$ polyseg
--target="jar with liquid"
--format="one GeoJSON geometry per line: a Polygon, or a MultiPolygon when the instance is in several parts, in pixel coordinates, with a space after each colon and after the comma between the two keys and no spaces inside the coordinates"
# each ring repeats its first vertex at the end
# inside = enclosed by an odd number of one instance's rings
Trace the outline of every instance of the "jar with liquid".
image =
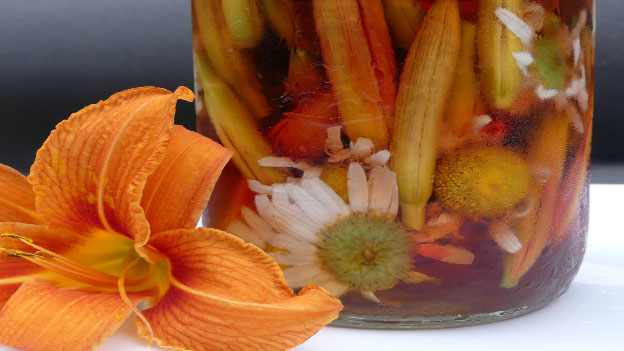
{"type": "Polygon", "coordinates": [[[311,283],[323,287],[342,301],[345,307],[335,325],[382,328],[433,328],[483,323],[521,315],[544,306],[566,291],[582,260],[587,233],[589,156],[593,114],[594,0],[193,0],[193,37],[196,80],[198,130],[236,152],[217,185],[205,217],[206,224],[226,230],[269,252],[282,267],[285,277],[294,290],[311,283]]]}

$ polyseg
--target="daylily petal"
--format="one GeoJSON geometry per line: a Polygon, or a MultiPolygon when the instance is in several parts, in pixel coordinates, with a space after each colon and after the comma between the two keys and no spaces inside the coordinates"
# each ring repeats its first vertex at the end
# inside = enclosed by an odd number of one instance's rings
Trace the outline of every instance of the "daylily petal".
{"type": "Polygon", "coordinates": [[[9,282],[3,282],[2,283],[3,279],[0,279],[0,311],[9,299],[22,284],[22,282],[20,281],[8,283],[9,282]]]}
{"type": "MultiPolygon", "coordinates": [[[[61,351],[92,350],[116,331],[132,312],[132,308],[125,304],[118,293],[93,293],[61,290],[39,279],[33,279],[24,283],[9,300],[0,313],[0,344],[27,351],[33,350],[40,351],[61,351]]],[[[144,299],[140,296],[130,294],[130,298],[134,304],[144,299]]]]}
{"type": "Polygon", "coordinates": [[[217,179],[233,152],[213,141],[181,126],[174,126],[166,155],[163,161],[148,179],[144,191],[141,203],[153,233],[174,229],[185,228],[195,228],[215,185],[217,179]]]}
{"type": "Polygon", "coordinates": [[[32,186],[27,182],[26,177],[17,171],[5,165],[0,164],[0,222],[20,222],[25,223],[38,224],[42,222],[41,217],[36,213],[35,206],[35,196],[32,190],[32,186]]]}
{"type": "Polygon", "coordinates": [[[58,125],[38,152],[29,179],[37,198],[36,202],[37,210],[47,223],[54,225],[69,226],[80,232],[96,227],[121,232],[135,239],[139,248],[149,239],[149,225],[140,204],[141,198],[147,177],[154,171],[164,158],[172,127],[176,101],[180,99],[192,101],[193,95],[189,89],[181,87],[172,93],[164,89],[152,87],[144,87],[127,90],[113,95],[109,99],[87,107],[69,117],[58,125]]]}
{"type": "MultiPolygon", "coordinates": [[[[150,244],[169,258],[171,265],[171,287],[161,301],[154,307],[143,312],[154,332],[155,338],[159,345],[179,350],[194,350],[198,351],[224,349],[249,350],[287,350],[301,343],[338,316],[342,304],[324,290],[315,286],[305,287],[297,297],[287,285],[277,264],[265,253],[253,245],[248,244],[228,233],[213,229],[202,228],[195,230],[178,230],[159,233],[151,237],[150,244]]],[[[148,335],[143,323],[137,319],[139,334],[144,337],[148,335]]]]}

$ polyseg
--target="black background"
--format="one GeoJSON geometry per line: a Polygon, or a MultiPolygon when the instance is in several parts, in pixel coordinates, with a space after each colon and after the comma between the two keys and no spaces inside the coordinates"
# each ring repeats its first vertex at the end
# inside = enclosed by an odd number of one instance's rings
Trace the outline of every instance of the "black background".
{"type": "MultiPolygon", "coordinates": [[[[193,88],[193,76],[191,44],[190,0],[0,0],[0,161],[27,173],[36,151],[56,124],[84,106],[106,98],[115,92],[136,86],[155,85],[172,90],[181,84],[193,88]]],[[[624,0],[597,0],[596,105],[593,157],[594,164],[608,164],[608,176],[599,170],[606,168],[595,167],[594,181],[624,181],[624,173],[619,165],[624,163],[624,87],[624,0]]],[[[176,121],[190,129],[195,127],[193,103],[179,103],[176,121]]]]}

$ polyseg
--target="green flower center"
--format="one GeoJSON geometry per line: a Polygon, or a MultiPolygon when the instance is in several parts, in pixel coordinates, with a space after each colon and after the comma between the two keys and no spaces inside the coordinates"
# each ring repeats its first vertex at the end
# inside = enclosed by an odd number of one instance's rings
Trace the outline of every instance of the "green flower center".
{"type": "Polygon", "coordinates": [[[335,275],[341,281],[347,283],[353,288],[363,291],[372,291],[389,289],[395,286],[400,280],[405,278],[412,269],[412,259],[410,251],[410,234],[403,226],[392,219],[366,214],[353,214],[353,215],[340,219],[322,232],[320,236],[318,255],[324,268],[335,275]]]}

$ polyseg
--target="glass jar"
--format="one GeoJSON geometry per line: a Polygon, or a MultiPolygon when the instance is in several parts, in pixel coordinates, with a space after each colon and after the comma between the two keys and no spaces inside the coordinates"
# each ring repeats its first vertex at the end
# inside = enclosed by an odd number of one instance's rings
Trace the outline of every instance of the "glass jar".
{"type": "Polygon", "coordinates": [[[341,299],[345,307],[335,325],[381,328],[431,328],[477,324],[519,316],[544,306],[566,291],[582,260],[587,234],[589,157],[593,111],[594,0],[582,0],[193,0],[193,35],[199,132],[218,140],[236,153],[215,188],[205,219],[207,225],[227,230],[269,252],[281,266],[286,278],[295,290],[309,284],[319,285],[341,299]]]}

